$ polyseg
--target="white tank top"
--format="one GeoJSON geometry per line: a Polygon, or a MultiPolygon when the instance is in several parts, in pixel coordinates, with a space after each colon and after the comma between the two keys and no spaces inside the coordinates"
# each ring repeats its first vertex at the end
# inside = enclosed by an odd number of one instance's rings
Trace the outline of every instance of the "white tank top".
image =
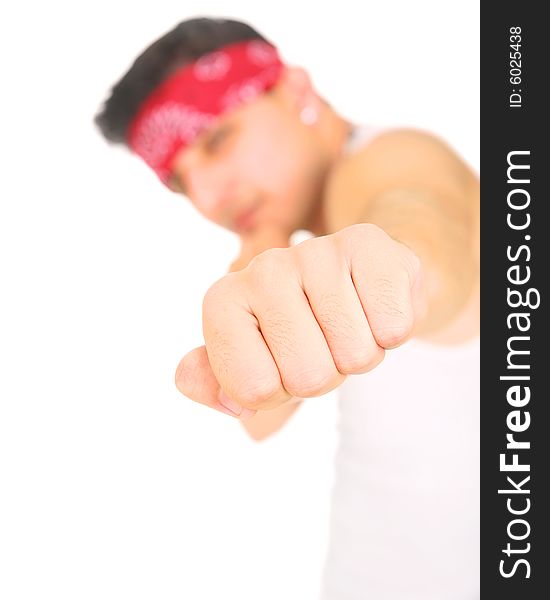
{"type": "MultiPolygon", "coordinates": [[[[414,340],[386,353],[384,361],[370,373],[349,376],[338,390],[338,424],[339,440],[334,463],[335,468],[331,502],[330,540],[323,575],[321,600],[471,600],[479,597],[479,338],[456,346],[442,346],[414,340]]],[[[351,151],[382,131],[364,127],[353,135],[345,150],[351,151]]]]}

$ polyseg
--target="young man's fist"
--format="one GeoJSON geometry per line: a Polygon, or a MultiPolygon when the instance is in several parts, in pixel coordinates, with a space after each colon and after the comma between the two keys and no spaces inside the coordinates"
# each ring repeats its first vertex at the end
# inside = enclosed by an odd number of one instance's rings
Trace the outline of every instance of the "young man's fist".
{"type": "Polygon", "coordinates": [[[242,269],[222,277],[208,289],[203,302],[203,328],[205,347],[197,348],[183,358],[178,368],[176,382],[180,391],[194,400],[222,410],[228,405],[234,413],[244,418],[257,410],[277,407],[294,396],[304,398],[322,395],[339,386],[348,374],[365,373],[380,363],[386,349],[398,346],[409,337],[425,303],[420,285],[420,262],[412,251],[373,224],[356,224],[329,235],[310,239],[290,248],[271,248],[257,255],[242,269]],[[221,391],[223,404],[219,403],[221,391]]]}

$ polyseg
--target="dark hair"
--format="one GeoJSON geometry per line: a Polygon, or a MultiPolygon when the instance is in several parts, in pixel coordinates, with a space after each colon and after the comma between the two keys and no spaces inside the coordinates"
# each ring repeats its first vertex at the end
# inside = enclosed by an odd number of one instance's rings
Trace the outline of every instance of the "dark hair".
{"type": "Polygon", "coordinates": [[[204,54],[216,50],[225,45],[241,41],[256,39],[267,41],[264,37],[247,24],[235,20],[206,18],[202,17],[187,20],[180,23],[170,31],[154,42],[139,55],[125,75],[112,87],[110,96],[105,102],[94,120],[104,137],[110,142],[126,144],[128,127],[143,101],[156,87],[176,70],[184,65],[194,61],[204,54]]]}

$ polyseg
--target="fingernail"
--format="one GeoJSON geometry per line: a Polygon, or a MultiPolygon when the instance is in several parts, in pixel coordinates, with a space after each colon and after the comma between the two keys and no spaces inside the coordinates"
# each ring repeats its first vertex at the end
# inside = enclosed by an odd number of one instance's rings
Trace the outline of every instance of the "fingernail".
{"type": "Polygon", "coordinates": [[[240,416],[243,410],[243,407],[234,401],[230,398],[221,390],[219,391],[218,398],[219,402],[227,409],[236,416],[240,416]]]}
{"type": "Polygon", "coordinates": [[[238,417],[242,420],[247,419],[253,416],[257,413],[257,410],[250,409],[246,408],[243,408],[241,413],[238,417]]]}
{"type": "Polygon", "coordinates": [[[240,405],[227,396],[221,389],[218,396],[219,403],[230,412],[234,416],[244,419],[248,418],[254,415],[257,411],[251,409],[245,408],[240,405]]]}

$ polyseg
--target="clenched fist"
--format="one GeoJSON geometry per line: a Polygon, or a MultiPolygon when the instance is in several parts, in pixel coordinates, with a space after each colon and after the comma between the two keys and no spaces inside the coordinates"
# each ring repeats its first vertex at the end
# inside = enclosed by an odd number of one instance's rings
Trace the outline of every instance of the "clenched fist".
{"type": "Polygon", "coordinates": [[[324,394],[340,385],[347,375],[367,372],[383,361],[384,350],[400,345],[411,335],[415,322],[425,309],[420,282],[420,261],[409,248],[393,239],[377,226],[370,224],[356,224],[330,235],[313,238],[289,248],[271,248],[257,255],[241,270],[227,274],[209,287],[203,302],[203,330],[205,345],[188,353],[179,364],[176,376],[177,389],[192,399],[217,409],[245,417],[260,409],[274,408],[294,397],[307,398],[324,394]]]}

